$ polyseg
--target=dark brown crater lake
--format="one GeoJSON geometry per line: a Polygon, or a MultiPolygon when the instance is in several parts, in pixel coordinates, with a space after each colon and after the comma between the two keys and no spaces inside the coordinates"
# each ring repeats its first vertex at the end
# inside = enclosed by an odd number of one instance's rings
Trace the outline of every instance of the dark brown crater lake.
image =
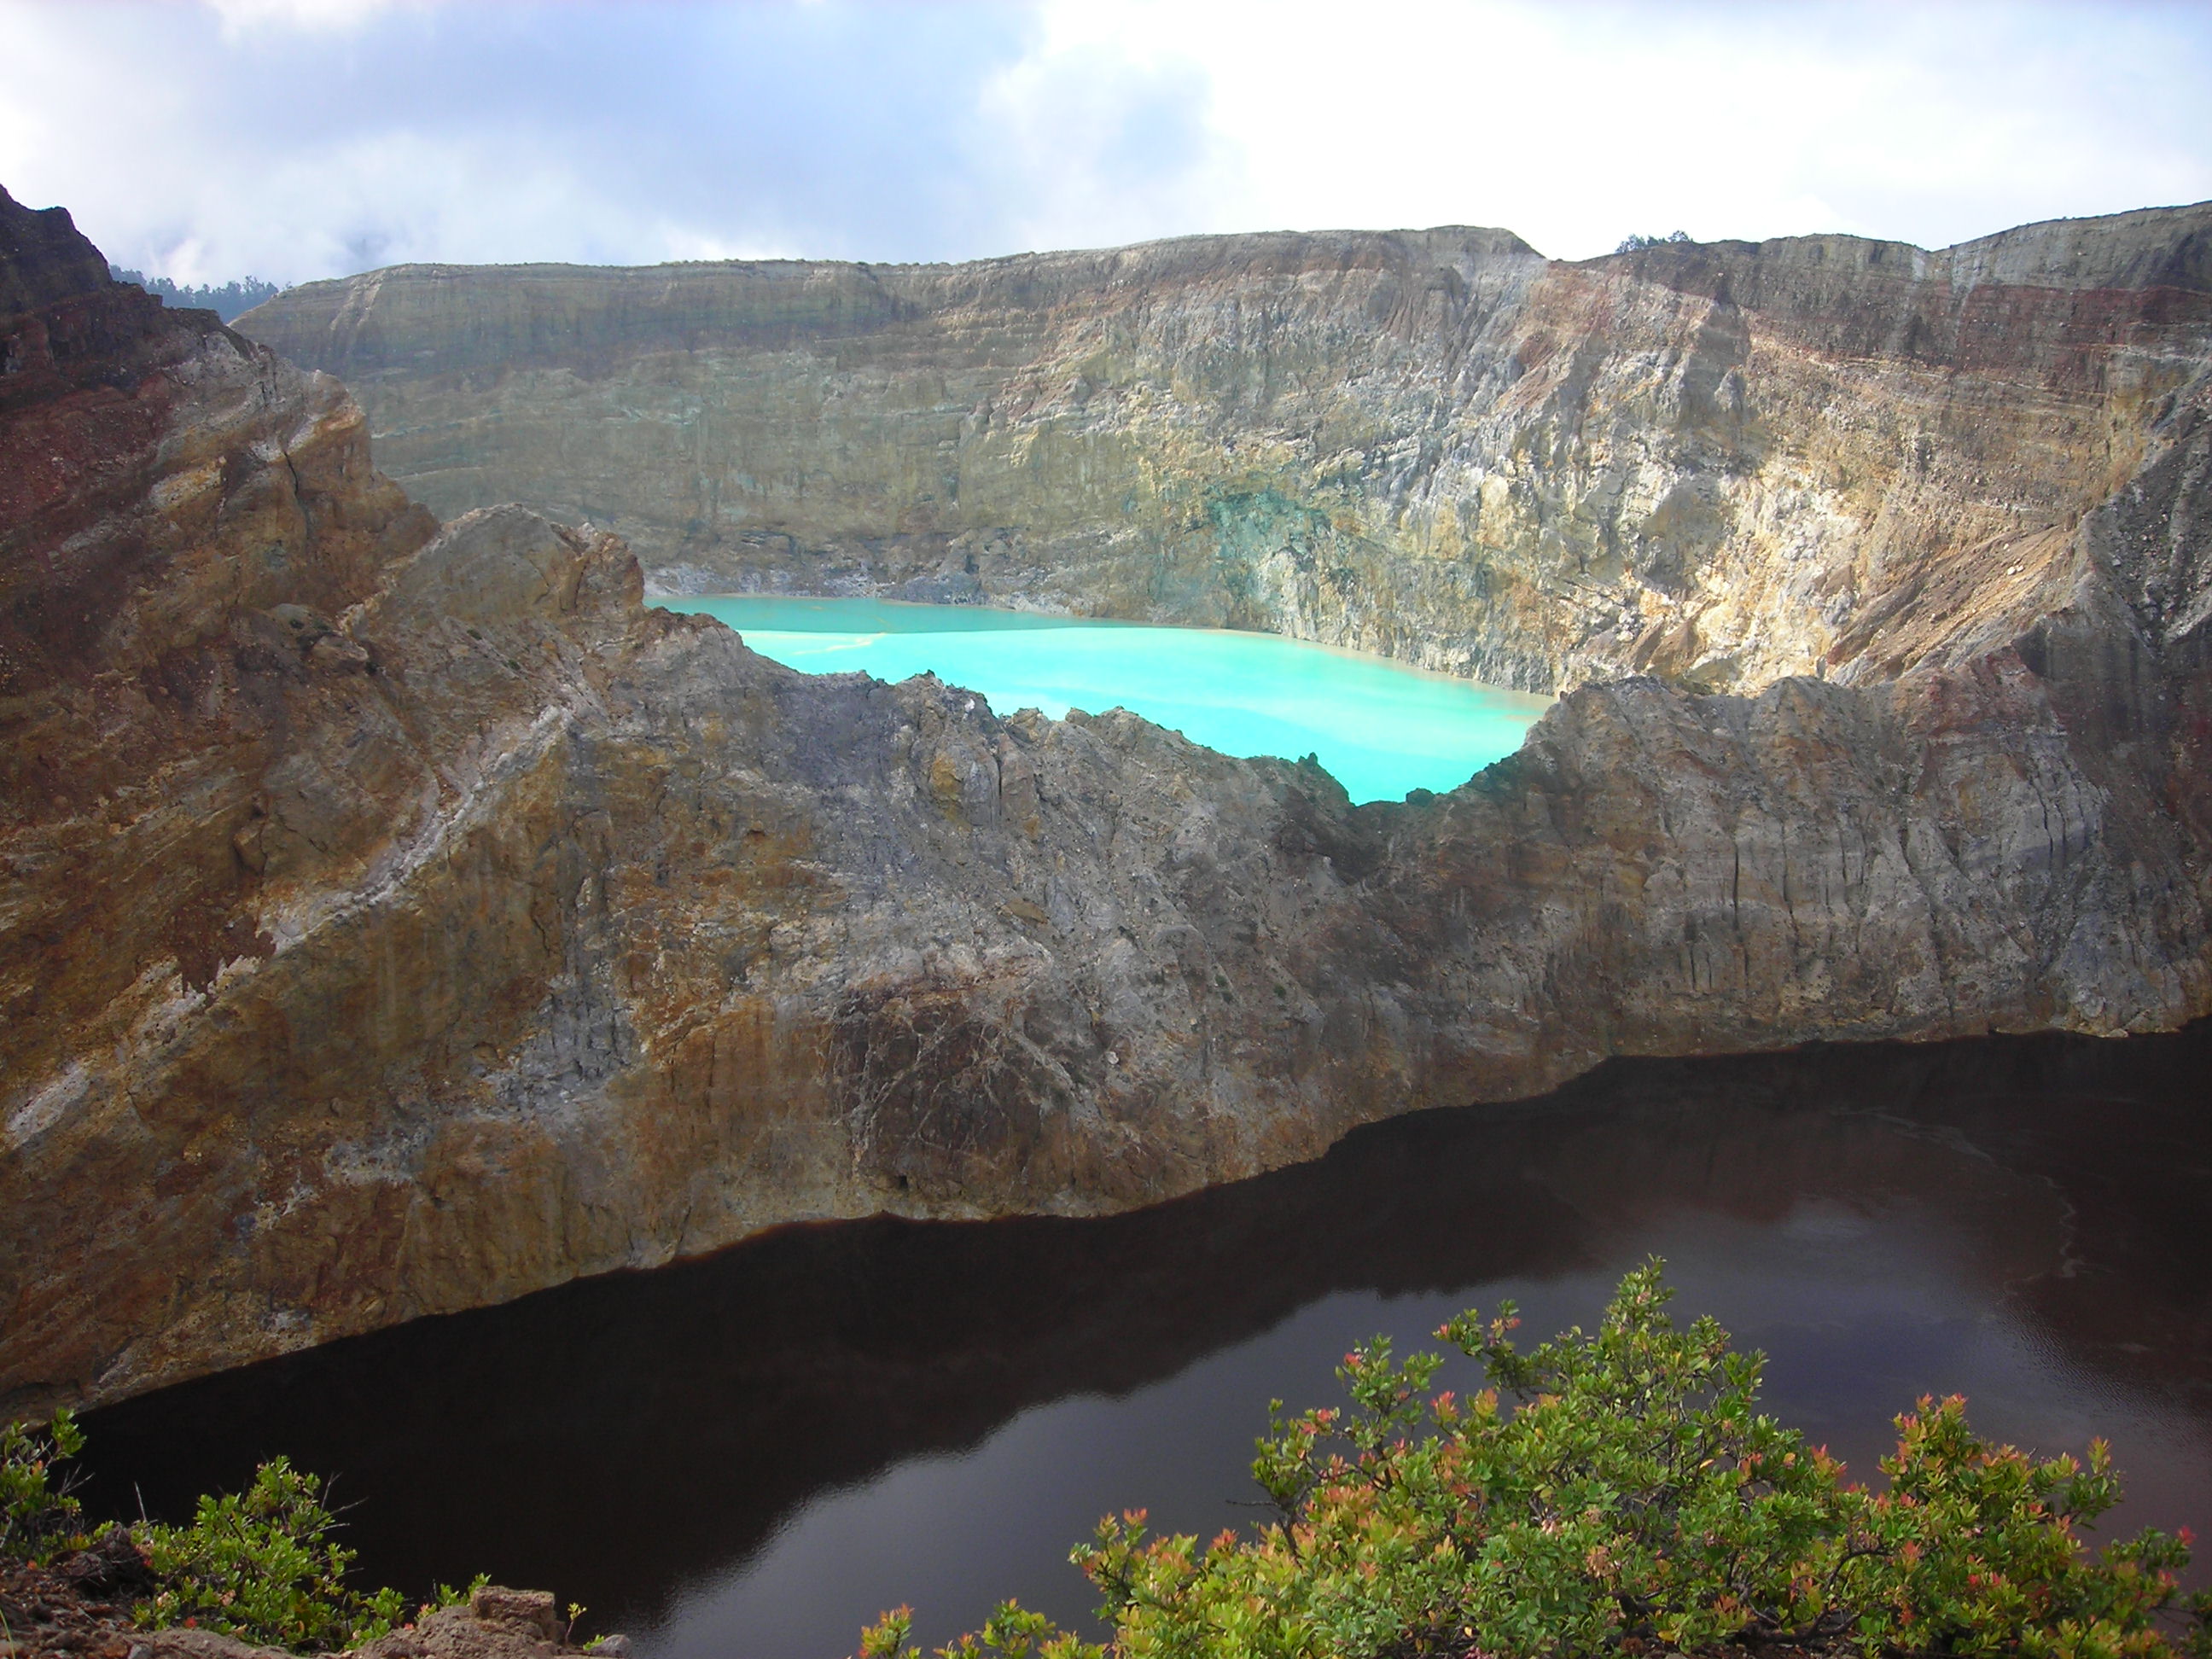
{"type": "Polygon", "coordinates": [[[1591,1320],[1620,1274],[1652,1253],[1667,1258],[1682,1316],[1706,1311],[1769,1357],[1767,1401],[1868,1476],[1917,1395],[1963,1392],[1983,1433],[2049,1453],[2109,1437],[2130,1494],[2102,1536],[2144,1524],[2212,1526],[2212,1025],[2115,1043],[2049,1037],[1810,1050],[1746,1060],[1618,1063],[1544,1100],[1427,1114],[1358,1132],[1322,1161],[1118,1218],[927,1224],[888,1219],[787,1230],[705,1261],[573,1285],[503,1307],[419,1323],[170,1389],[94,1415],[86,1497],[101,1512],[182,1517],[198,1490],[242,1484],[271,1455],[333,1475],[367,1577],[417,1591],[480,1571],[588,1604],[586,1629],[631,1632],[652,1659],[836,1659],[879,1608],[911,1601],[931,1641],[975,1625],[1006,1595],[1076,1620],[1093,1599],[1065,1554],[1103,1512],[1146,1505],[1158,1527],[1206,1533],[1252,1518],[1248,1462],[1269,1399],[1334,1403],[1333,1368],[1351,1342],[1385,1331],[1415,1346],[1452,1310],[1516,1297],[1530,1337],[1591,1320]]]}

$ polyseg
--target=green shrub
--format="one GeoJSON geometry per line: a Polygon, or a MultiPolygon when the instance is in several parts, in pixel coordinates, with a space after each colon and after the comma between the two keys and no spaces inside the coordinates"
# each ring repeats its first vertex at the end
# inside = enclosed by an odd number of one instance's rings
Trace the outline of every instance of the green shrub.
{"type": "MultiPolygon", "coordinates": [[[[1015,1601],[1000,1603],[980,1632],[965,1634],[937,1652],[944,1659],[981,1659],[983,1655],[997,1655],[1013,1659],[1103,1659],[1105,1650],[1057,1629],[1046,1616],[1021,1608],[1015,1601]]],[[[859,1659],[894,1659],[910,1652],[911,1608],[903,1607],[884,1614],[878,1624],[863,1629],[859,1659]]]]}
{"type": "Polygon", "coordinates": [[[58,1478],[56,1466],[81,1451],[84,1438],[70,1411],[62,1408],[44,1427],[11,1422],[0,1431],[0,1555],[44,1561],[62,1547],[75,1547],[80,1533],[78,1501],[69,1494],[67,1482],[58,1478]]]}
{"type": "MultiPolygon", "coordinates": [[[[1279,1516],[1250,1534],[1148,1539],[1141,1510],[1107,1520],[1073,1558],[1102,1592],[1116,1659],[1499,1659],[1608,1652],[1708,1652],[1729,1644],[1790,1643],[1841,1655],[2014,1654],[2075,1659],[2212,1654],[2202,1596],[2187,1634],[2160,1628],[2184,1609],[2174,1577],[2188,1560],[2184,1543],[2152,1531],[2087,1556],[2074,1530],[2110,1508],[2119,1494],[2105,1449],[2039,1462],[1972,1436],[1956,1398],[1898,1419],[1901,1442],[1879,1493],[1844,1483],[1841,1465],[1754,1407],[1764,1356],[1736,1353],[1710,1317],[1679,1330],[1663,1310],[1671,1296],[1656,1261],[1626,1277],[1593,1335],[1575,1329],[1524,1354],[1511,1343],[1512,1304],[1486,1324],[1469,1310],[1437,1333],[1484,1366],[1490,1386],[1470,1399],[1427,1393],[1442,1359],[1425,1353],[1397,1363],[1385,1338],[1352,1352],[1340,1369],[1352,1408],[1273,1416],[1253,1468],[1279,1516]]],[[[1103,1652],[1011,1603],[940,1654],[1097,1659],[1103,1652]]],[[[911,1619],[904,1608],[863,1633],[863,1659],[895,1659],[908,1650],[911,1619]]]]}
{"type": "Polygon", "coordinates": [[[295,1649],[336,1650],[386,1633],[407,1610],[398,1592],[387,1589],[363,1595],[343,1582],[356,1554],[329,1538],[336,1518],[323,1503],[319,1477],[295,1470],[282,1457],[259,1466],[253,1484],[243,1493],[203,1496],[188,1527],[142,1522],[132,1533],[161,1589],[135,1612],[142,1625],[166,1626],[191,1623],[248,1640],[295,1649]]]}
{"type": "MultiPolygon", "coordinates": [[[[133,1610],[137,1623],[155,1628],[191,1624],[265,1644],[309,1650],[333,1650],[358,1644],[388,1632],[410,1609],[398,1590],[357,1591],[344,1582],[357,1553],[331,1540],[336,1518],[324,1503],[321,1481],[279,1458],[258,1467],[253,1484],[243,1493],[202,1497],[188,1527],[143,1522],[129,1529],[158,1588],[133,1610]]],[[[80,1452],[85,1441],[71,1413],[63,1409],[43,1428],[15,1422],[0,1430],[0,1556],[44,1563],[90,1541],[78,1526],[80,1508],[56,1467],[80,1452]]],[[[441,1585],[422,1613],[465,1601],[489,1581],[481,1574],[464,1590],[441,1585]]]]}

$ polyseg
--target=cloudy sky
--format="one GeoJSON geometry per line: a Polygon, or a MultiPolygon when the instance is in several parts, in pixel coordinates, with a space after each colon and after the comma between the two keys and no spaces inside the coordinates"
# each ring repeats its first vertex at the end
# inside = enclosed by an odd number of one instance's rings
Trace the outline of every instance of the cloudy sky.
{"type": "Polygon", "coordinates": [[[0,185],[29,205],[65,204],[114,260],[191,283],[248,275],[293,282],[410,260],[621,262],[792,254],[889,260],[951,259],[1215,230],[1468,223],[1506,226],[1561,258],[1604,252],[1631,231],[1747,237],[1839,229],[1941,246],[2030,220],[2212,198],[2212,3],[1996,4],[1433,0],[876,0],[510,4],[468,0],[0,0],[10,70],[0,94],[0,185]]]}

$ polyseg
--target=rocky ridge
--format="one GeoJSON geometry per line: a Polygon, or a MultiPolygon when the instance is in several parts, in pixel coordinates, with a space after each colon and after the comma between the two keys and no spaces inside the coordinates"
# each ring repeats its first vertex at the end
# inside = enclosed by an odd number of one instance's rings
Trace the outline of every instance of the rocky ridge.
{"type": "Polygon", "coordinates": [[[1474,229],[1212,237],[933,267],[780,261],[639,268],[406,266],[295,289],[240,319],[246,333],[349,382],[371,414],[382,464],[441,514],[513,501],[620,532],[672,591],[867,592],[1283,632],[1537,691],[1644,672],[1688,689],[1752,693],[1790,674],[1860,682],[2008,640],[2069,592],[2075,531],[2159,447],[2212,342],[2212,204],[2021,228],[1940,252],[1838,235],[1653,247],[1575,264],[1547,261],[1509,232],[1474,229]]]}
{"type": "MultiPolygon", "coordinates": [[[[2212,394],[2195,359],[2105,495],[2002,605],[1900,606],[1890,626],[1929,643],[1911,662],[1781,679],[1751,696],[1693,694],[1651,675],[1586,685],[1563,699],[1516,755],[1447,795],[1354,808],[1323,773],[1214,755],[1123,714],[1048,722],[933,681],[802,677],[755,655],[719,624],[647,608],[638,563],[614,536],[501,506],[438,526],[370,466],[366,422],[342,388],[214,324],[115,286],[65,217],[0,204],[1,325],[0,516],[0,1411],[118,1396],[241,1360],[618,1267],[651,1266],[802,1218],[1109,1211],[1310,1156],[1355,1123],[1419,1107],[1535,1093],[1616,1053],[1713,1054],[1826,1037],[1929,1038],[1996,1030],[2168,1029],[2212,1009],[2207,774],[2212,394]]],[[[1495,256],[1532,282],[1554,279],[1508,246],[1495,256]]]]}

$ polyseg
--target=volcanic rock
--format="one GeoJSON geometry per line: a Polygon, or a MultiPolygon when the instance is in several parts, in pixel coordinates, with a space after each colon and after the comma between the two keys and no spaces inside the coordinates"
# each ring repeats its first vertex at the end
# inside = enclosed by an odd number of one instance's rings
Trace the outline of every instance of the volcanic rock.
{"type": "Polygon", "coordinates": [[[371,414],[381,464],[441,514],[514,501],[624,535],[662,588],[949,597],[1097,616],[1275,630],[1540,692],[1644,672],[1691,690],[1755,692],[1784,676],[1884,678],[1937,654],[1992,649],[2068,600],[2079,525],[2160,449],[2203,369],[2212,309],[2212,204],[2024,227],[1940,252],[1838,235],[1655,246],[1577,264],[1549,263],[1510,233],[1486,229],[1194,237],[1116,250],[911,267],[772,260],[605,268],[406,266],[289,290],[239,323],[297,362],[343,375],[371,414]]]}
{"type": "MultiPolygon", "coordinates": [[[[1317,767],[1219,757],[1120,711],[1054,722],[939,684],[798,675],[711,621],[647,608],[638,563],[617,537],[500,505],[437,526],[370,465],[365,420],[342,388],[207,320],[113,285],[65,218],[0,203],[0,341],[25,380],[0,379],[0,1412],[100,1399],[381,1325],[712,1249],[784,1222],[835,1217],[1104,1212],[1314,1155],[1354,1124],[1407,1109],[1538,1092],[1613,1054],[1709,1054],[1827,1039],[2168,1029],[2212,1009],[2206,916],[2212,431],[2198,287],[2024,290],[1959,337],[2009,340],[2013,392],[1966,368],[1879,368],[1905,392],[1948,385],[1994,436],[2106,422],[2108,476],[2075,519],[2044,526],[2033,575],[1990,591],[1974,574],[1992,555],[1865,550],[1818,507],[1772,507],[1773,594],[1842,547],[1893,572],[1887,620],[1831,669],[1719,696],[1644,674],[1573,690],[1513,756],[1450,793],[1356,808],[1317,767]],[[2118,382],[2158,388],[2133,428],[2109,423],[2118,382]]],[[[1495,240],[1469,307],[1515,287],[1712,325],[1711,260],[1753,296],[1758,258],[1695,249],[1561,273],[1495,240]]],[[[1845,386],[1891,325],[1854,310],[1862,276],[1805,256],[1789,265],[1795,346],[1738,367],[1752,408],[1767,384],[1845,386]]],[[[2165,217],[1985,250],[1984,277],[2195,280],[2165,217]]],[[[895,283],[805,276],[746,349],[784,349],[901,313],[895,283]]],[[[1350,339],[1395,339],[1361,265],[1334,291],[1283,305],[1350,339]]],[[[530,327],[605,343],[607,374],[658,314],[576,307],[530,327]]],[[[1659,405],[1607,416],[1608,445],[1674,453],[1659,405]]],[[[1522,663],[1551,662],[1540,628],[1498,623],[1522,663]]],[[[1703,612],[1668,651],[1737,645],[1703,612]]],[[[2018,489],[2074,477],[2070,437],[2018,489]]]]}

